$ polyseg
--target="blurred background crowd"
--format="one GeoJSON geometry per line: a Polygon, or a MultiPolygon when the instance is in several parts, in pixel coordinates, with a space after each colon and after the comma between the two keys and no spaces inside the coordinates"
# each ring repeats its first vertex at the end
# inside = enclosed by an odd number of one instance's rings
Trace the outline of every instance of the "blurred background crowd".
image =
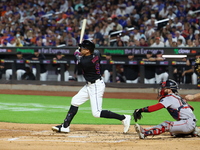
{"type": "Polygon", "coordinates": [[[140,46],[163,47],[200,47],[200,14],[198,11],[200,7],[200,0],[117,0],[70,0],[1,0],[0,5],[0,46],[52,46],[77,46],[79,38],[82,20],[87,17],[87,25],[84,39],[91,39],[98,46],[140,46]],[[167,21],[161,22],[164,19],[170,19],[167,21]]]}
{"type": "MultiPolygon", "coordinates": [[[[100,0],[51,0],[0,0],[0,47],[7,47],[40,46],[47,47],[54,46],[58,47],[67,46],[78,46],[80,35],[82,22],[85,17],[87,22],[84,39],[88,39],[93,41],[97,47],[121,47],[146,47],[200,47],[200,0],[100,0]]],[[[174,68],[173,74],[176,81],[180,83],[193,84],[197,84],[197,74],[195,73],[193,64],[191,59],[182,58],[182,61],[187,61],[186,66],[174,68]]],[[[140,78],[138,65],[127,65],[121,66],[121,65],[116,68],[117,73],[115,82],[138,83],[140,78]]],[[[152,83],[158,83],[167,79],[169,75],[166,67],[156,66],[147,66],[145,69],[145,84],[152,83]]],[[[22,78],[22,73],[26,75],[27,80],[33,80],[37,72],[32,69],[33,75],[29,76],[30,68],[25,68],[25,66],[18,66],[15,68],[22,70],[17,77],[18,81],[22,78]]],[[[108,66],[104,65],[102,75],[106,82],[112,82],[112,66],[108,66]]],[[[158,52],[155,57],[152,57],[152,53],[148,52],[142,60],[147,61],[163,61],[162,53],[158,52]]],[[[5,72],[6,80],[9,80],[12,74],[12,69],[9,69],[0,64],[0,76],[5,72]]],[[[40,76],[40,80],[47,81],[48,69],[41,65],[40,76]]],[[[45,59],[45,56],[36,50],[30,60],[40,60],[45,59]]],[[[65,65],[65,81],[69,81],[69,71],[68,73],[69,64],[65,65]]],[[[74,73],[75,77],[79,82],[79,74],[81,79],[82,74],[75,68],[74,73]]],[[[57,80],[60,81],[60,66],[53,66],[56,67],[57,80]]],[[[133,54],[129,54],[127,60],[131,61],[136,60],[133,54]]],[[[54,59],[62,60],[62,54],[58,53],[54,59]]],[[[24,59],[21,53],[17,53],[17,59],[24,59]]],[[[112,60],[112,56],[107,53],[106,60],[112,60]]],[[[200,53],[197,53],[193,61],[200,57],[200,53]]]]}

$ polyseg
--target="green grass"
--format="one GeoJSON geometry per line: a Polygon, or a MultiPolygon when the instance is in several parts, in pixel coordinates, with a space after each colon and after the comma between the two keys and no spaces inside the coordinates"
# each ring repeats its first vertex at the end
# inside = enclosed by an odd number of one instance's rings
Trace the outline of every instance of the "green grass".
{"type": "MultiPolygon", "coordinates": [[[[52,96],[43,96],[21,95],[10,95],[0,94],[0,121],[3,122],[27,123],[46,124],[58,124],[62,123],[70,106],[71,97],[52,96]]],[[[103,98],[103,109],[107,109],[114,112],[121,114],[127,114],[132,115],[133,110],[137,108],[141,108],[147,106],[155,104],[159,101],[155,100],[143,100],[121,99],[117,99],[103,98]]],[[[89,101],[80,106],[77,114],[71,124],[121,124],[121,122],[117,120],[113,119],[95,118],[92,115],[89,101]]],[[[143,113],[143,118],[137,122],[140,124],[144,124],[151,125],[158,124],[166,120],[174,121],[174,120],[169,114],[166,109],[163,109],[158,111],[150,113],[143,113]]],[[[197,118],[200,118],[200,102],[188,102],[195,108],[194,112],[197,118]]],[[[197,125],[200,126],[200,124],[198,121],[197,125]]],[[[132,123],[133,124],[136,122],[132,121],[132,123]]]]}

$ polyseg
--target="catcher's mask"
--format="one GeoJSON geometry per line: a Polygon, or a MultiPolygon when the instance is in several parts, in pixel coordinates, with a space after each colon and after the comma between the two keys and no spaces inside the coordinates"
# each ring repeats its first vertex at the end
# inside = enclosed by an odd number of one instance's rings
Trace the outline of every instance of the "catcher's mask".
{"type": "Polygon", "coordinates": [[[166,88],[167,89],[171,89],[173,93],[178,93],[177,88],[178,90],[178,85],[174,80],[170,79],[166,80],[168,81],[162,82],[161,82],[160,86],[161,84],[161,86],[159,90],[158,96],[161,97],[162,97],[167,95],[168,94],[164,92],[166,88]]]}
{"type": "Polygon", "coordinates": [[[198,75],[199,77],[200,75],[200,58],[197,58],[195,61],[195,65],[194,68],[195,66],[195,71],[198,75]]]}

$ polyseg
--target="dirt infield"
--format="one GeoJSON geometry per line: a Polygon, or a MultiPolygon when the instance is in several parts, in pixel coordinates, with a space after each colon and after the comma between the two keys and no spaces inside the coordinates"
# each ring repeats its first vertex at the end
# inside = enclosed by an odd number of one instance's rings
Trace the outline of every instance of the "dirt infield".
{"type": "Polygon", "coordinates": [[[149,137],[143,140],[138,139],[138,137],[132,125],[128,133],[123,135],[122,131],[123,129],[122,125],[72,125],[71,132],[67,134],[63,133],[57,133],[50,130],[53,125],[39,124],[26,124],[4,123],[0,123],[0,143],[1,147],[0,149],[5,150],[42,150],[40,149],[47,150],[63,149],[70,150],[104,150],[131,150],[138,149],[153,150],[157,149],[161,150],[170,150],[168,149],[177,150],[183,150],[187,149],[194,150],[199,150],[200,138],[194,137],[196,138],[173,138],[167,134],[163,134],[158,136],[153,137],[149,137]]]}
{"type": "MultiPolygon", "coordinates": [[[[149,137],[144,140],[140,140],[137,135],[135,131],[133,126],[134,122],[132,121],[130,129],[126,135],[122,133],[123,129],[123,125],[79,125],[71,124],[71,132],[67,134],[62,133],[58,133],[51,131],[52,124],[26,124],[8,123],[0,122],[0,149],[5,150],[44,150],[48,149],[49,150],[61,149],[72,150],[109,150],[133,150],[138,149],[153,150],[157,149],[166,150],[173,149],[180,150],[187,149],[194,150],[198,150],[200,146],[200,138],[194,137],[181,138],[177,138],[171,137],[168,133],[153,137],[149,137]]],[[[25,91],[15,90],[1,90],[0,94],[15,94],[42,95],[65,96],[73,96],[77,92],[59,92],[37,91],[31,91],[23,90],[25,91]]],[[[104,98],[116,98],[143,99],[156,99],[157,94],[149,93],[146,94],[142,93],[105,93],[104,98]]]]}

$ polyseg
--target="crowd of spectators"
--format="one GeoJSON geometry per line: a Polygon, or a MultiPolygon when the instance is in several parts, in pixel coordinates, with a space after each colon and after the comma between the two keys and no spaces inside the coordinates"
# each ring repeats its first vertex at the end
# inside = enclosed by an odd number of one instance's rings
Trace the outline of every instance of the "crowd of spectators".
{"type": "Polygon", "coordinates": [[[76,46],[79,41],[80,32],[82,20],[86,17],[87,23],[84,39],[91,39],[98,46],[139,46],[162,47],[200,47],[200,14],[198,11],[200,7],[200,0],[117,0],[83,0],[30,0],[1,0],[0,5],[0,46],[58,46],[62,45],[71,46],[76,46]],[[116,31],[122,31],[120,34],[112,35],[116,31]],[[168,21],[160,22],[159,21],[165,19],[169,19],[168,21]]]}

